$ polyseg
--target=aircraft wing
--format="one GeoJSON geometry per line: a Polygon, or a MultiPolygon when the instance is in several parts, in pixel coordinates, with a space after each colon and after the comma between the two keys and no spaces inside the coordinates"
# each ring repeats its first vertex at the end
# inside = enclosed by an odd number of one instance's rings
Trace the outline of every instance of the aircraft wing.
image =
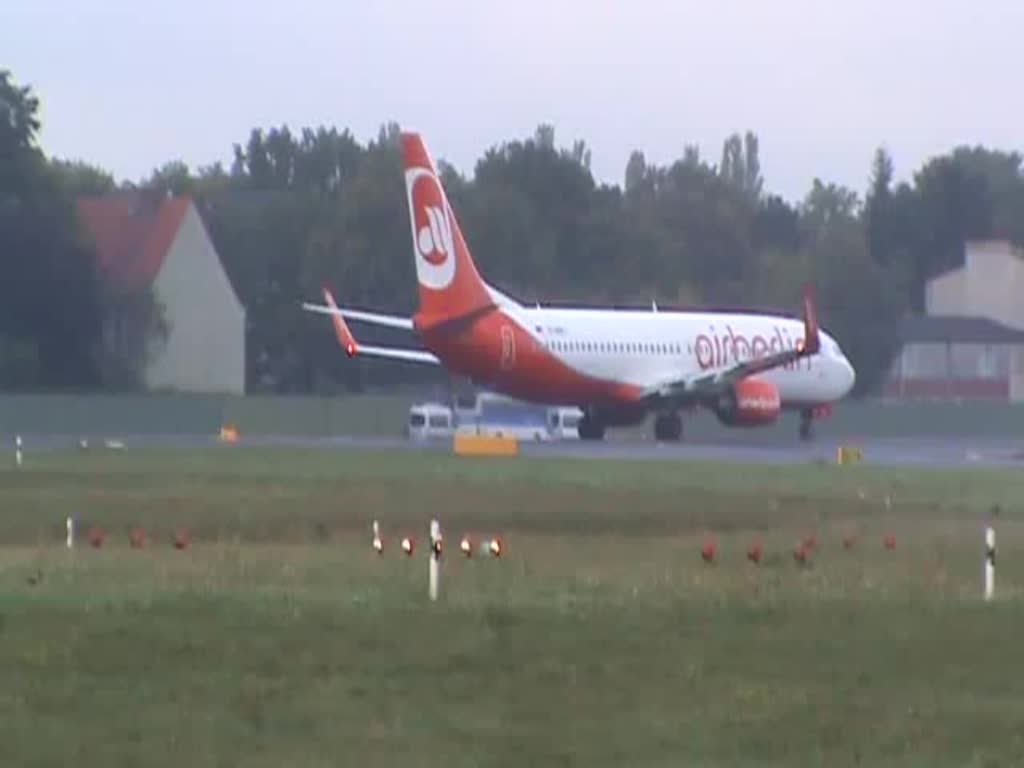
{"type": "Polygon", "coordinates": [[[351,310],[338,309],[330,290],[323,288],[326,305],[303,303],[303,309],[331,316],[338,341],[349,357],[354,357],[358,354],[382,358],[432,364],[440,364],[440,360],[428,351],[375,346],[363,346],[358,343],[345,321],[345,316],[387,326],[413,329],[412,319],[351,310]]]}
{"type": "Polygon", "coordinates": [[[718,370],[663,381],[645,391],[641,397],[646,399],[685,401],[712,397],[725,391],[738,381],[748,376],[785,365],[815,354],[821,349],[816,309],[812,294],[808,288],[804,295],[803,319],[804,323],[804,338],[798,342],[796,348],[757,358],[739,361],[732,365],[718,370]]]}

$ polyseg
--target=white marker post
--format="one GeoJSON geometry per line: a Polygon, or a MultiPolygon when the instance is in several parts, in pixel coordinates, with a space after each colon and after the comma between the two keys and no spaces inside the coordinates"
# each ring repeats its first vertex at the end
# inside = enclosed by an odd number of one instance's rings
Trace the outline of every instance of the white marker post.
{"type": "Polygon", "coordinates": [[[22,440],[20,435],[16,435],[15,440],[15,454],[16,466],[21,467],[22,465],[22,440]]]}
{"type": "Polygon", "coordinates": [[[431,601],[436,601],[438,597],[439,583],[439,565],[442,552],[442,539],[439,524],[436,520],[431,520],[430,531],[431,546],[429,556],[429,596],[431,601]]]}
{"type": "Polygon", "coordinates": [[[74,545],[74,517],[68,516],[66,520],[66,545],[68,549],[72,549],[74,545]]]}
{"type": "Polygon", "coordinates": [[[373,548],[378,554],[382,554],[383,550],[383,546],[380,534],[379,523],[375,519],[373,522],[373,548]]]}
{"type": "Polygon", "coordinates": [[[995,533],[992,526],[988,526],[986,530],[985,540],[986,544],[985,565],[984,569],[985,587],[984,597],[987,602],[992,599],[994,592],[995,550],[995,533]]]}

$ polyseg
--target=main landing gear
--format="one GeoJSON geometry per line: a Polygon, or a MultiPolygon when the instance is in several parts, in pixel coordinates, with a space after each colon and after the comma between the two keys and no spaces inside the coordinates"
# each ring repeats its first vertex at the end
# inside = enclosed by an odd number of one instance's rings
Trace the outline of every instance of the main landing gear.
{"type": "Polygon", "coordinates": [[[577,428],[580,439],[585,440],[603,440],[605,433],[605,425],[603,421],[596,417],[591,413],[585,412],[583,416],[578,423],[577,428]]]}
{"type": "Polygon", "coordinates": [[[678,412],[674,412],[660,413],[656,415],[654,423],[654,433],[656,441],[665,442],[678,442],[682,436],[682,419],[678,412]]]}
{"type": "Polygon", "coordinates": [[[800,412],[800,417],[799,436],[802,441],[809,441],[813,439],[814,435],[814,411],[810,409],[805,409],[800,412]]]}

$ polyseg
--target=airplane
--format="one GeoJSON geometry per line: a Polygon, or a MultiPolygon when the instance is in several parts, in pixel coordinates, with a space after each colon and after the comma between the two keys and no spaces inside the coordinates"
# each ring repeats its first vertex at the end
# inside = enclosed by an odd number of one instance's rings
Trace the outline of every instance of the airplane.
{"type": "Polygon", "coordinates": [[[804,289],[802,319],[750,312],[645,310],[556,308],[522,305],[485,282],[478,271],[423,138],[418,133],[404,132],[400,136],[419,299],[418,311],[410,318],[338,306],[328,286],[323,288],[324,304],[303,303],[303,309],[331,316],[337,338],[346,354],[438,365],[483,387],[518,399],[551,405],[578,406],[583,412],[578,431],[583,440],[603,440],[607,428],[637,425],[654,413],[654,435],[657,441],[680,441],[683,431],[681,411],[709,408],[726,427],[756,427],[774,424],[784,410],[800,413],[799,438],[811,440],[814,420],[825,415],[853,388],[856,372],[833,337],[819,328],[812,290],[804,289]],[[360,345],[345,319],[413,331],[425,349],[360,345]]]}

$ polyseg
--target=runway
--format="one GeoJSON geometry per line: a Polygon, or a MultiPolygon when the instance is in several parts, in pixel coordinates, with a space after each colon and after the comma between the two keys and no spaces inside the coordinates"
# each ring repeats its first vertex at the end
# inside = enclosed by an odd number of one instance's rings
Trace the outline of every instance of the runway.
{"type": "MultiPolygon", "coordinates": [[[[806,444],[796,440],[771,443],[744,444],[740,439],[671,444],[637,439],[614,439],[601,442],[561,441],[520,443],[520,454],[531,457],[564,457],[589,460],[702,461],[791,465],[796,464],[835,463],[839,445],[852,445],[862,450],[864,464],[890,466],[953,467],[987,466],[1024,468],[1024,441],[992,438],[885,438],[874,437],[862,439],[819,439],[806,444]]],[[[188,448],[248,446],[288,447],[330,450],[376,450],[450,453],[450,442],[442,440],[423,442],[411,441],[402,437],[350,436],[313,437],[278,435],[246,436],[233,443],[223,443],[215,436],[177,435],[112,436],[110,446],[105,438],[91,438],[88,445],[91,450],[125,450],[153,448],[188,448]]],[[[81,450],[78,436],[41,436],[23,435],[25,458],[38,451],[81,450]]]]}

